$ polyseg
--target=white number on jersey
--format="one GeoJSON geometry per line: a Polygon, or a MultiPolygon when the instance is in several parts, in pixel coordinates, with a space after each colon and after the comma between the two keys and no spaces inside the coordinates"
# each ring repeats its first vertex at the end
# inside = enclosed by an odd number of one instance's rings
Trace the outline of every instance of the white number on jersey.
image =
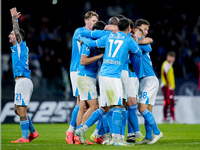
{"type": "Polygon", "coordinates": [[[118,44],[115,50],[114,49],[114,54],[113,52],[112,57],[115,57],[121,46],[122,46],[123,42],[122,40],[115,40],[115,43],[114,40],[112,39],[109,40],[110,44],[108,57],[111,57],[111,52],[113,43],[114,41],[114,44],[118,44]]]}

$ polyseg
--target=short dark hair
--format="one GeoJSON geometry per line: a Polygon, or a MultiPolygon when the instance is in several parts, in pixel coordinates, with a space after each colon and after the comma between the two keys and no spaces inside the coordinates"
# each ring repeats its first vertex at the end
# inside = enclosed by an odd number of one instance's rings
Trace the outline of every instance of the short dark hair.
{"type": "Polygon", "coordinates": [[[119,18],[115,17],[111,17],[109,20],[109,25],[117,25],[119,21],[119,18]]]}
{"type": "Polygon", "coordinates": [[[117,25],[120,31],[123,31],[127,29],[130,25],[130,23],[128,19],[126,18],[122,18],[124,19],[120,19],[117,25]]]}
{"type": "Polygon", "coordinates": [[[120,19],[127,18],[123,15],[120,15],[116,16],[118,19],[120,19]]]}
{"type": "Polygon", "coordinates": [[[139,27],[143,24],[150,26],[150,24],[147,20],[143,19],[138,19],[137,21],[136,19],[135,26],[138,27],[139,27]]]}
{"type": "Polygon", "coordinates": [[[167,56],[170,56],[175,57],[176,55],[177,54],[173,51],[171,51],[167,53],[167,56]]]}
{"type": "Polygon", "coordinates": [[[134,22],[130,19],[128,19],[130,24],[130,28],[133,29],[134,27],[134,22]]]}
{"type": "Polygon", "coordinates": [[[105,28],[106,24],[106,23],[102,21],[98,21],[93,25],[92,30],[96,30],[94,29],[99,30],[103,30],[105,28]]]}

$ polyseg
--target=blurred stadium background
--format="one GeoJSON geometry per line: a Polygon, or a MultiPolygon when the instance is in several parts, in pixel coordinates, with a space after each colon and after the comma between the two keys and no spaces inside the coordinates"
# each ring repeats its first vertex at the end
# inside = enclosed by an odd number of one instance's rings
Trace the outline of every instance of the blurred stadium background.
{"type": "MultiPolygon", "coordinates": [[[[14,81],[12,71],[10,46],[8,40],[8,36],[12,28],[12,24],[10,14],[10,8],[15,7],[23,14],[20,20],[20,27],[25,30],[26,34],[25,40],[30,50],[30,68],[32,72],[32,79],[34,86],[34,90],[28,111],[30,115],[35,123],[50,123],[58,122],[69,123],[72,110],[75,104],[75,98],[72,97],[71,88],[69,77],[69,69],[71,57],[72,37],[75,29],[84,25],[83,15],[90,10],[96,11],[99,15],[100,19],[107,23],[109,18],[121,14],[133,20],[141,18],[147,19],[151,24],[148,36],[154,39],[152,46],[153,51],[150,53],[156,75],[160,80],[160,71],[162,63],[165,60],[167,51],[175,51],[177,56],[173,67],[175,72],[176,82],[175,96],[176,103],[175,112],[178,123],[185,123],[200,124],[200,114],[198,106],[200,105],[200,94],[198,82],[199,78],[200,58],[200,13],[198,4],[178,3],[173,4],[169,2],[161,3],[146,2],[127,0],[94,1],[90,0],[74,1],[58,0],[57,4],[53,5],[51,0],[37,0],[33,1],[21,0],[2,0],[1,16],[2,24],[1,35],[2,39],[1,52],[1,77],[2,87],[1,123],[11,123],[18,122],[19,118],[15,116],[13,109],[14,85],[14,81]]],[[[162,124],[162,109],[163,97],[160,89],[159,90],[154,114],[157,122],[162,124]]],[[[144,121],[140,118],[140,124],[144,121]]]]}

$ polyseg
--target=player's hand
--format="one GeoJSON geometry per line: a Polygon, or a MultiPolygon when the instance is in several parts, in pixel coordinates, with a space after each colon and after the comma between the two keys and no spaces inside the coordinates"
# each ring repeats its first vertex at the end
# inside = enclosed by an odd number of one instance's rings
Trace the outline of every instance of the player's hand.
{"type": "Polygon", "coordinates": [[[138,38],[134,35],[131,37],[136,41],[138,41],[138,38]]]}
{"type": "Polygon", "coordinates": [[[105,30],[113,31],[115,33],[119,31],[118,26],[114,25],[106,25],[104,29],[105,30]]]}
{"type": "Polygon", "coordinates": [[[12,8],[10,9],[11,15],[12,17],[16,17],[17,20],[21,15],[21,12],[17,12],[17,10],[15,6],[14,8],[12,8]]]}
{"type": "Polygon", "coordinates": [[[103,53],[98,55],[99,57],[99,59],[103,57],[104,54],[103,53]]]}

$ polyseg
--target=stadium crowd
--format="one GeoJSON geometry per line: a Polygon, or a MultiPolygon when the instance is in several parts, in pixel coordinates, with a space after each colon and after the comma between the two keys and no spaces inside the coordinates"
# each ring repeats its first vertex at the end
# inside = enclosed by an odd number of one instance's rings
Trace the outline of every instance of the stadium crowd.
{"type": "MultiPolygon", "coordinates": [[[[154,70],[159,78],[161,65],[165,59],[167,52],[172,50],[176,52],[176,60],[174,64],[175,75],[176,77],[191,78],[198,78],[198,62],[200,62],[200,14],[191,12],[190,9],[184,9],[188,6],[185,3],[181,8],[174,4],[165,4],[149,7],[149,5],[142,6],[139,2],[135,2],[127,0],[123,1],[116,0],[99,3],[101,4],[88,0],[80,1],[80,5],[76,5],[76,11],[74,8],[75,6],[69,7],[68,2],[60,1],[54,6],[50,1],[49,3],[43,2],[39,5],[33,5],[36,9],[25,8],[21,6],[17,6],[19,10],[25,14],[19,19],[21,27],[26,33],[25,41],[28,43],[30,52],[30,68],[32,72],[32,78],[38,78],[36,79],[44,78],[47,82],[49,88],[58,89],[64,89],[63,80],[63,70],[69,71],[72,43],[72,36],[75,29],[81,26],[84,26],[82,17],[87,11],[92,10],[96,11],[99,15],[101,20],[108,22],[109,17],[121,14],[134,20],[140,18],[148,19],[151,25],[148,36],[154,39],[152,46],[151,58],[154,65],[154,70]]],[[[10,51],[8,39],[8,35],[12,28],[5,23],[11,24],[10,15],[7,11],[11,6],[4,1],[2,11],[2,20],[5,22],[2,25],[2,72],[2,79],[9,79],[13,78],[10,51]]],[[[197,6],[194,6],[193,11],[197,10],[197,6]]],[[[72,2],[70,3],[74,4],[77,2],[72,2]]]]}

